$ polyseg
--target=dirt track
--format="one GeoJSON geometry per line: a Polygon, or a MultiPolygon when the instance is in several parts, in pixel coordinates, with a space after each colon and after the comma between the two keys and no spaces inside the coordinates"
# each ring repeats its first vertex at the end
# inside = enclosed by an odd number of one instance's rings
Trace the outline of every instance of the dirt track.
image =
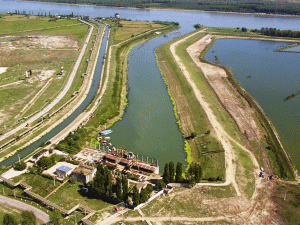
{"type": "MultiPolygon", "coordinates": [[[[204,97],[199,89],[194,82],[191,75],[176,53],[175,49],[177,45],[183,42],[187,39],[196,34],[196,33],[189,36],[174,43],[170,47],[171,53],[172,53],[183,74],[187,80],[191,87],[199,103],[205,112],[210,122],[216,133],[217,139],[221,142],[223,147],[225,151],[225,164],[226,170],[225,177],[226,181],[223,185],[227,185],[232,183],[235,189],[238,196],[241,196],[241,193],[235,180],[235,166],[233,162],[235,158],[235,154],[233,148],[228,139],[224,134],[226,133],[223,127],[219,122],[216,117],[209,105],[209,103],[205,101],[204,97]]],[[[221,187],[221,184],[216,185],[221,187]]]]}

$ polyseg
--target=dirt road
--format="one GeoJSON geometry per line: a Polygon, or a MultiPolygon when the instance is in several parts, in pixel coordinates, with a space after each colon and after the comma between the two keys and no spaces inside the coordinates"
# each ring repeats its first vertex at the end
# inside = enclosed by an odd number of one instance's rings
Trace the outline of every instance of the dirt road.
{"type": "Polygon", "coordinates": [[[0,200],[1,204],[4,204],[12,207],[15,208],[22,210],[27,210],[31,211],[35,214],[36,218],[44,223],[50,222],[49,221],[49,216],[45,213],[38,209],[28,204],[26,204],[16,200],[2,196],[0,196],[0,200]]]}
{"type": "Polygon", "coordinates": [[[269,161],[263,146],[260,141],[262,137],[260,130],[256,122],[253,117],[253,115],[255,112],[251,106],[247,102],[241,98],[237,97],[238,92],[234,93],[231,89],[236,90],[232,85],[230,88],[230,83],[223,80],[227,75],[224,69],[220,67],[213,65],[207,63],[201,62],[199,58],[201,53],[212,40],[212,36],[209,34],[204,37],[187,48],[187,51],[190,56],[195,64],[200,68],[204,76],[218,97],[221,103],[226,110],[231,116],[234,120],[248,145],[248,148],[253,149],[250,142],[252,141],[256,142],[259,150],[263,157],[264,165],[262,165],[265,169],[267,175],[272,174],[269,161]]]}
{"type": "Polygon", "coordinates": [[[235,159],[235,155],[234,150],[230,143],[225,131],[223,127],[217,119],[214,113],[210,107],[208,102],[205,101],[204,97],[199,89],[193,80],[191,75],[176,53],[176,46],[183,42],[192,36],[196,35],[198,33],[195,33],[182,39],[174,43],[170,46],[170,50],[174,57],[183,74],[187,80],[193,91],[199,103],[205,112],[208,118],[210,123],[214,129],[216,133],[217,138],[221,143],[225,151],[225,163],[226,171],[225,176],[226,182],[222,184],[215,184],[216,186],[227,185],[232,183],[238,196],[241,196],[241,193],[235,180],[235,165],[232,163],[235,159]]]}

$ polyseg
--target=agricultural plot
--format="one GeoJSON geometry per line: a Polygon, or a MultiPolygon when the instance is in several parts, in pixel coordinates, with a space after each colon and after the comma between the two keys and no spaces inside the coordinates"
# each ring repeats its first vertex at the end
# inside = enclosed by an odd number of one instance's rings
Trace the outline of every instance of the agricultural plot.
{"type": "Polygon", "coordinates": [[[5,15],[0,20],[1,29],[0,34],[0,72],[0,133],[6,132],[26,118],[44,107],[51,101],[64,85],[76,59],[83,40],[87,31],[87,25],[83,24],[76,20],[69,20],[65,19],[54,21],[50,21],[49,17],[21,16],[23,15],[5,15]],[[63,65],[63,72],[60,70],[63,65]]]}

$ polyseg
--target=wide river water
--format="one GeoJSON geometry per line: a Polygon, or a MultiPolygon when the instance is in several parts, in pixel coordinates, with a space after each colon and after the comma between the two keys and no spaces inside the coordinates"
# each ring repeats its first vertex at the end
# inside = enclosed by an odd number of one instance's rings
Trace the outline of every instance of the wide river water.
{"type": "MultiPolygon", "coordinates": [[[[112,128],[114,132],[111,136],[112,138],[112,143],[119,147],[124,147],[133,152],[158,159],[162,168],[165,162],[174,161],[175,163],[179,161],[184,162],[185,155],[183,151],[183,140],[176,123],[172,109],[173,107],[167,93],[166,85],[163,82],[155,61],[154,49],[160,45],[178,36],[179,35],[173,34],[165,38],[159,37],[149,41],[130,59],[128,76],[130,89],[128,97],[129,103],[122,121],[117,122],[112,128]]],[[[181,34],[185,34],[194,30],[193,25],[197,23],[207,26],[222,27],[245,27],[250,28],[275,27],[279,29],[290,29],[295,30],[299,29],[300,17],[281,17],[237,14],[213,13],[192,11],[158,10],[146,10],[122,8],[68,5],[63,5],[47,3],[17,1],[9,0],[0,0],[0,12],[14,12],[15,10],[31,12],[35,14],[47,13],[56,14],[71,14],[72,12],[76,15],[87,15],[91,17],[112,17],[117,11],[122,18],[149,21],[155,20],[179,22],[181,26],[180,30],[181,34]]],[[[261,65],[262,58],[254,58],[251,64],[258,64],[258,69],[257,74],[261,74],[266,70],[272,70],[272,64],[265,63],[261,65]]],[[[286,138],[289,140],[283,142],[291,155],[290,146],[294,145],[299,146],[292,138],[286,138]]],[[[282,60],[280,54],[273,58],[275,65],[282,60]]],[[[300,130],[300,126],[289,123],[290,129],[300,130]]],[[[285,69],[289,64],[285,67],[276,69],[278,73],[285,74],[285,69]]],[[[137,46],[129,53],[132,54],[139,47],[137,46]]],[[[266,107],[263,102],[259,102],[264,109],[266,107]]],[[[282,121],[288,120],[288,117],[282,117],[282,121]]],[[[290,108],[296,114],[296,108],[290,108]]],[[[292,84],[286,82],[287,88],[292,84]]],[[[253,47],[248,47],[250,52],[253,47]]],[[[255,41],[249,41],[250,45],[255,41]]],[[[278,130],[277,124],[273,122],[278,130]]],[[[281,131],[279,135],[284,136],[281,131]]],[[[255,95],[249,91],[257,99],[255,95]]],[[[226,49],[220,51],[226,51],[226,49]]]]}

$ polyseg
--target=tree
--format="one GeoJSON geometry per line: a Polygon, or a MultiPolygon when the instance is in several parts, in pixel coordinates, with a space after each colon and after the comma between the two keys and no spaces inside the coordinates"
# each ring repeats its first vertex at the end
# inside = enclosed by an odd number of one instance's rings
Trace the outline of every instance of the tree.
{"type": "Polygon", "coordinates": [[[138,191],[136,184],[135,187],[133,189],[133,198],[132,199],[134,207],[135,207],[140,204],[140,195],[138,191]]]}
{"type": "Polygon", "coordinates": [[[22,211],[21,215],[22,219],[22,220],[21,224],[24,225],[35,225],[36,223],[36,217],[32,211],[22,211]]]}
{"type": "Polygon", "coordinates": [[[173,183],[174,182],[175,170],[175,166],[173,161],[172,160],[169,164],[170,179],[170,183],[173,183]]]}
{"type": "Polygon", "coordinates": [[[195,24],[193,27],[196,29],[199,29],[203,26],[199,24],[195,24]]]}
{"type": "Polygon", "coordinates": [[[242,32],[247,32],[247,28],[243,27],[242,28],[242,32]]]}
{"type": "Polygon", "coordinates": [[[180,162],[178,162],[176,167],[176,171],[175,182],[181,182],[182,180],[182,163],[180,162]]]}
{"type": "Polygon", "coordinates": [[[157,184],[159,190],[162,190],[166,185],[163,180],[159,180],[157,184]]]}
{"type": "Polygon", "coordinates": [[[44,169],[48,169],[54,165],[55,161],[53,158],[51,158],[43,156],[44,157],[40,157],[42,158],[37,162],[38,166],[42,167],[44,169]]]}
{"type": "Polygon", "coordinates": [[[122,201],[122,196],[123,198],[122,191],[122,182],[120,178],[117,178],[116,187],[116,193],[118,201],[122,201]]]}
{"type": "Polygon", "coordinates": [[[111,170],[109,170],[106,166],[104,169],[104,182],[105,194],[107,194],[107,191],[110,196],[111,196],[112,192],[112,177],[111,170]]]}
{"type": "Polygon", "coordinates": [[[6,166],[4,165],[3,166],[2,164],[1,169],[3,172],[6,168],[6,166]]]}
{"type": "Polygon", "coordinates": [[[105,182],[104,178],[104,174],[103,176],[100,171],[97,170],[96,174],[94,179],[93,186],[98,193],[99,194],[101,195],[102,194],[105,192],[104,182],[105,182]]]}
{"type": "Polygon", "coordinates": [[[127,178],[123,175],[122,176],[122,186],[123,196],[123,200],[125,203],[128,199],[128,190],[129,190],[128,186],[128,182],[127,178]]]}
{"type": "Polygon", "coordinates": [[[23,161],[19,162],[21,163],[17,162],[14,164],[14,168],[19,171],[24,171],[22,170],[26,169],[27,166],[25,162],[23,161]]]}
{"type": "Polygon", "coordinates": [[[15,219],[11,214],[4,214],[3,219],[3,225],[18,225],[18,224],[15,219]]]}
{"type": "Polygon", "coordinates": [[[195,166],[195,182],[198,183],[201,181],[202,177],[203,173],[202,175],[202,169],[200,165],[201,164],[196,163],[195,166]]]}
{"type": "Polygon", "coordinates": [[[163,179],[166,184],[168,184],[170,181],[170,176],[169,165],[170,164],[166,163],[164,169],[163,179]]]}
{"type": "Polygon", "coordinates": [[[51,224],[56,225],[61,225],[63,222],[63,217],[60,211],[58,210],[54,210],[50,216],[49,216],[51,223],[51,224]]]}

